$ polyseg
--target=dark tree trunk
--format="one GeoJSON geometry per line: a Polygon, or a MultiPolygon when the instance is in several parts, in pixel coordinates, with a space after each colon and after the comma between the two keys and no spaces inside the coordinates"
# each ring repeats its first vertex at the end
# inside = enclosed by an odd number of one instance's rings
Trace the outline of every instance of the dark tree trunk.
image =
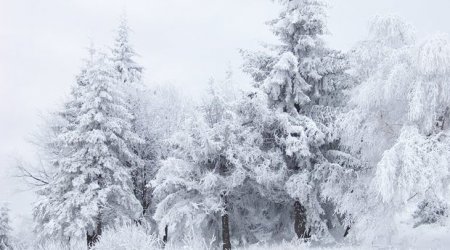
{"type": "Polygon", "coordinates": [[[351,227],[349,226],[347,226],[344,234],[343,237],[346,237],[347,236],[349,232],[351,227]]]}
{"type": "Polygon", "coordinates": [[[306,210],[301,204],[298,200],[294,204],[294,229],[296,234],[299,239],[306,239],[310,238],[310,232],[309,227],[308,229],[306,225],[307,223],[306,214],[306,210]]]}
{"type": "Polygon", "coordinates": [[[89,233],[87,233],[87,243],[88,249],[89,249],[95,245],[95,244],[98,240],[100,235],[101,235],[102,231],[102,224],[99,218],[97,221],[96,229],[93,232],[89,233]]]}
{"type": "Polygon", "coordinates": [[[146,187],[147,183],[145,182],[144,182],[141,193],[141,195],[138,195],[138,193],[135,188],[134,194],[135,192],[136,197],[140,197],[140,199],[138,199],[140,202],[143,208],[141,216],[137,219],[135,221],[136,224],[141,225],[145,222],[146,218],[147,212],[150,206],[150,203],[147,198],[148,189],[146,187]]]}
{"type": "Polygon", "coordinates": [[[166,244],[168,240],[168,225],[166,225],[164,230],[165,232],[164,231],[163,241],[163,245],[167,245],[166,244]]]}
{"type": "Polygon", "coordinates": [[[228,205],[228,202],[226,194],[223,194],[222,196],[224,203],[224,213],[222,216],[222,234],[223,246],[223,250],[231,250],[230,234],[229,225],[228,205]]]}

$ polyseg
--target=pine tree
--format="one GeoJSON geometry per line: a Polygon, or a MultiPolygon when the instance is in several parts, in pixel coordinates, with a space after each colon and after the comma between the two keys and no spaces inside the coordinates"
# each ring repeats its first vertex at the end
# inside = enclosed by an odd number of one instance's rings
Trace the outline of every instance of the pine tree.
{"type": "MultiPolygon", "coordinates": [[[[281,43],[271,47],[270,53],[243,53],[247,61],[243,69],[252,75],[256,86],[264,90],[269,98],[269,106],[278,113],[282,128],[282,132],[271,146],[279,149],[283,152],[286,166],[285,177],[286,184],[284,188],[293,201],[294,231],[299,238],[308,238],[312,235],[328,235],[328,229],[339,223],[332,208],[337,204],[328,204],[328,200],[336,199],[341,193],[331,191],[332,187],[331,183],[337,184],[339,179],[351,173],[358,165],[351,156],[339,150],[337,130],[335,123],[339,108],[347,101],[343,91],[351,86],[350,78],[343,72],[349,67],[343,53],[326,48],[323,38],[326,32],[325,14],[323,2],[318,0],[287,0],[282,2],[284,6],[279,17],[269,23],[281,43]]],[[[340,189],[343,193],[350,190],[343,184],[340,189]]]]}
{"type": "Polygon", "coordinates": [[[1,205],[0,203],[0,250],[6,250],[10,249],[11,245],[11,231],[9,215],[9,210],[7,206],[5,205],[1,205]]]}
{"type": "Polygon", "coordinates": [[[100,234],[103,228],[138,218],[142,208],[133,195],[130,173],[130,162],[138,164],[139,160],[135,153],[129,148],[126,142],[131,141],[139,144],[140,139],[131,129],[132,116],[129,112],[111,63],[104,55],[98,54],[83,74],[84,84],[76,84],[72,98],[81,105],[70,105],[75,119],[69,119],[70,125],[65,127],[58,135],[59,140],[64,142],[63,153],[57,161],[54,177],[51,183],[38,192],[42,197],[33,210],[43,236],[52,237],[63,239],[80,238],[87,235],[87,245],[92,245],[100,234]]]}

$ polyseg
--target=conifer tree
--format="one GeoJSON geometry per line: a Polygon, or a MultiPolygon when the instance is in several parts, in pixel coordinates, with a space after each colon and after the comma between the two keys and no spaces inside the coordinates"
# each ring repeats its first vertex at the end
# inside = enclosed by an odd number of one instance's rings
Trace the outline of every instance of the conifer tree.
{"type": "MultiPolygon", "coordinates": [[[[125,16],[121,16],[120,22],[111,52],[111,57],[115,69],[118,73],[118,77],[120,82],[126,84],[130,86],[142,84],[142,78],[143,68],[135,61],[136,53],[131,45],[129,35],[131,31],[130,27],[128,26],[128,22],[125,16]]],[[[138,86],[134,86],[135,89],[138,86]]]]}
{"type": "Polygon", "coordinates": [[[41,236],[54,237],[67,240],[77,238],[87,237],[87,242],[89,246],[95,242],[105,227],[132,220],[137,219],[142,208],[134,196],[132,190],[129,162],[140,163],[139,159],[136,155],[128,146],[128,140],[139,144],[140,138],[132,131],[131,124],[132,116],[129,111],[111,63],[105,55],[97,54],[91,63],[82,74],[84,84],[75,84],[71,102],[75,100],[76,105],[66,105],[66,111],[69,106],[74,119],[68,119],[69,125],[64,127],[58,135],[58,140],[63,141],[62,150],[64,151],[56,161],[53,179],[49,185],[44,186],[39,192],[41,198],[34,209],[34,213],[39,225],[41,236]]]}
{"type": "MultiPolygon", "coordinates": [[[[268,53],[245,53],[246,63],[244,69],[252,75],[256,86],[260,88],[268,95],[270,108],[285,117],[283,134],[278,136],[282,137],[270,146],[283,150],[286,165],[285,180],[285,190],[292,200],[295,233],[300,238],[308,238],[312,235],[328,235],[328,229],[340,225],[332,208],[337,204],[327,204],[339,196],[340,192],[333,192],[331,183],[337,184],[339,179],[352,172],[358,165],[351,156],[339,150],[337,131],[335,121],[340,108],[345,102],[344,90],[348,88],[351,82],[344,72],[347,68],[347,61],[342,53],[327,48],[323,40],[326,30],[324,3],[318,0],[283,0],[283,9],[279,17],[269,23],[274,33],[280,39],[280,44],[273,46],[268,53]]],[[[348,187],[343,185],[336,189],[346,192],[348,187]]]]}
{"type": "Polygon", "coordinates": [[[129,40],[130,30],[126,17],[122,16],[117,32],[111,52],[111,57],[118,80],[126,95],[125,97],[130,113],[134,116],[132,120],[132,131],[136,133],[142,140],[138,145],[130,141],[128,142],[129,146],[138,156],[142,160],[142,164],[129,163],[135,166],[132,170],[133,190],[136,197],[140,202],[143,208],[143,216],[150,220],[151,216],[147,214],[151,207],[151,191],[149,183],[156,171],[158,159],[158,152],[156,144],[155,132],[150,130],[148,113],[149,93],[144,86],[142,77],[143,69],[135,60],[136,54],[129,40]]]}

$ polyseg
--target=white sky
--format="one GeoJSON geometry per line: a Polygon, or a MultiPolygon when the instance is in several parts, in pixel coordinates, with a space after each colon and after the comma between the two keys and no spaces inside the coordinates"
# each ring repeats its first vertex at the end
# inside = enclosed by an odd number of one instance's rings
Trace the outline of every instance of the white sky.
{"type": "MultiPolygon", "coordinates": [[[[123,9],[127,11],[129,22],[134,32],[131,39],[141,57],[139,61],[146,69],[146,83],[174,83],[188,93],[200,92],[210,77],[221,78],[228,65],[234,67],[237,81],[248,81],[237,69],[241,62],[237,48],[257,49],[261,41],[274,41],[264,22],[276,16],[277,5],[269,0],[75,0],[0,0],[0,201],[9,201],[15,217],[23,213],[29,214],[32,197],[29,192],[19,192],[19,180],[10,177],[15,157],[31,158],[32,147],[26,141],[37,128],[40,113],[45,113],[63,100],[73,83],[90,38],[99,46],[106,46],[112,43],[113,33],[123,9]]],[[[414,25],[421,36],[439,31],[450,33],[450,18],[448,14],[450,0],[330,0],[329,29],[332,34],[328,39],[331,47],[346,50],[364,37],[368,20],[376,14],[398,14],[414,25]]]]}

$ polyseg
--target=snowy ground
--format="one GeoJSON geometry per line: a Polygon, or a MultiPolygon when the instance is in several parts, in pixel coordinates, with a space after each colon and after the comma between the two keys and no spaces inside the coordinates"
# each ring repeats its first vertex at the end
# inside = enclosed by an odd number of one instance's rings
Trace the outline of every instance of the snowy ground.
{"type": "MultiPolygon", "coordinates": [[[[418,246],[408,247],[380,246],[341,246],[319,247],[311,247],[309,246],[286,243],[284,244],[274,245],[270,246],[260,245],[256,245],[248,247],[232,248],[238,250],[343,250],[376,249],[385,249],[392,250],[401,249],[399,250],[408,249],[434,249],[443,250],[448,249],[448,245],[438,247],[418,246]]],[[[140,248],[136,248],[132,246],[119,246],[111,249],[118,250],[158,250],[162,249],[167,250],[205,250],[220,249],[218,248],[198,248],[195,246],[190,246],[184,245],[182,246],[179,245],[175,246],[169,246],[165,248],[158,248],[150,247],[140,248]]],[[[73,247],[69,248],[58,244],[47,244],[49,245],[42,246],[38,248],[28,248],[35,250],[86,250],[86,247],[73,247]]],[[[95,248],[100,250],[106,249],[111,250],[108,248],[95,248]]]]}
{"type": "MultiPolygon", "coordinates": [[[[319,246],[312,244],[293,242],[285,242],[274,245],[266,244],[258,244],[249,246],[232,248],[238,250],[309,250],[344,250],[367,249],[401,249],[420,249],[418,250],[433,249],[444,250],[449,249],[450,243],[450,229],[437,225],[430,226],[422,226],[413,230],[407,229],[402,229],[399,236],[392,240],[392,245],[376,245],[378,244],[365,245],[344,243],[335,245],[323,246],[319,246]]],[[[142,227],[135,226],[128,226],[115,230],[105,231],[99,243],[92,250],[191,250],[208,250],[219,249],[216,244],[210,243],[193,235],[186,238],[180,243],[168,243],[164,249],[161,243],[155,236],[147,233],[142,227]]],[[[70,246],[52,242],[44,244],[29,244],[14,247],[17,250],[86,250],[85,242],[75,243],[70,246]]]]}

